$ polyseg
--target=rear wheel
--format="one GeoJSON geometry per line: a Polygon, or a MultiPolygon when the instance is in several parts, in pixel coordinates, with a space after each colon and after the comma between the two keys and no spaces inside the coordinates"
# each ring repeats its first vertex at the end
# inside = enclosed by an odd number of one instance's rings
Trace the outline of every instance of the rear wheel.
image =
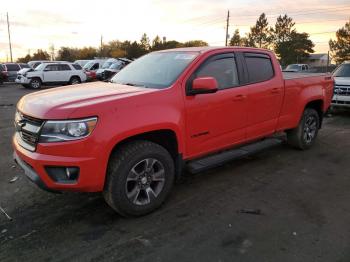
{"type": "Polygon", "coordinates": [[[29,83],[30,88],[34,89],[38,89],[41,88],[42,83],[40,79],[38,78],[33,78],[32,80],[31,78],[30,85],[29,83]]]}
{"type": "Polygon", "coordinates": [[[309,149],[314,143],[317,137],[318,132],[320,124],[320,118],[318,113],[315,109],[311,108],[306,108],[304,112],[301,120],[298,127],[287,132],[287,140],[290,145],[296,148],[303,150],[309,149]]]}
{"type": "Polygon", "coordinates": [[[174,182],[174,162],[168,151],[160,145],[147,141],[140,140],[132,142],[121,147],[118,151],[114,152],[110,158],[107,174],[107,178],[103,194],[108,204],[115,210],[122,215],[127,216],[140,216],[149,213],[159,207],[164,201],[169,194],[174,182]]]}
{"type": "Polygon", "coordinates": [[[69,84],[73,85],[81,83],[81,81],[79,77],[75,76],[71,78],[69,82],[69,84]]]}

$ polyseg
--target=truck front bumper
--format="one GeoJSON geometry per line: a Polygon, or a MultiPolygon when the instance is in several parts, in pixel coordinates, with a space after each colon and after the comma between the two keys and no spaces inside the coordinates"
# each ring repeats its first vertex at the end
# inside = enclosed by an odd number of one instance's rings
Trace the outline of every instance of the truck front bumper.
{"type": "Polygon", "coordinates": [[[331,105],[335,107],[350,107],[350,96],[344,96],[338,95],[334,95],[332,99],[331,105]]]}
{"type": "Polygon", "coordinates": [[[62,191],[89,192],[99,192],[103,190],[107,161],[105,162],[100,153],[95,156],[90,155],[87,157],[80,156],[84,153],[78,143],[70,142],[64,143],[65,151],[69,156],[55,155],[51,154],[58,148],[58,152],[63,152],[59,149],[60,145],[48,145],[40,148],[40,144],[38,144],[38,148],[35,153],[24,148],[18,143],[17,139],[21,139],[16,134],[13,138],[14,160],[24,171],[25,175],[42,189],[53,192],[62,191]],[[72,180],[69,179],[69,176],[65,177],[65,169],[73,169],[78,172],[72,180]]]}
{"type": "Polygon", "coordinates": [[[18,75],[16,79],[15,80],[16,83],[21,84],[28,84],[30,83],[30,79],[21,75],[18,75]]]}
{"type": "Polygon", "coordinates": [[[26,163],[18,156],[16,152],[13,153],[13,158],[15,162],[18,166],[22,168],[25,174],[29,180],[37,185],[37,186],[46,191],[52,192],[56,192],[56,191],[49,189],[43,181],[41,180],[40,176],[36,173],[34,169],[26,163]]]}

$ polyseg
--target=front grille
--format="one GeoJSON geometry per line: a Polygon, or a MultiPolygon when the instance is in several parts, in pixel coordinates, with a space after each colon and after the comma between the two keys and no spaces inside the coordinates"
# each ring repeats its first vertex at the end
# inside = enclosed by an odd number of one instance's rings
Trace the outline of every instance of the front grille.
{"type": "Polygon", "coordinates": [[[336,100],[332,100],[333,105],[334,104],[345,105],[350,105],[350,101],[344,101],[336,100]]]}
{"type": "Polygon", "coordinates": [[[20,133],[21,136],[24,141],[33,146],[36,146],[36,144],[38,140],[38,138],[39,138],[37,134],[32,133],[22,130],[20,133]]]}
{"type": "Polygon", "coordinates": [[[28,122],[35,123],[37,125],[41,126],[41,125],[43,122],[43,120],[39,119],[26,115],[23,115],[22,113],[22,119],[26,120],[28,122]]]}
{"type": "Polygon", "coordinates": [[[27,149],[31,151],[35,151],[36,150],[36,146],[38,142],[42,125],[44,121],[27,115],[24,115],[17,111],[16,115],[15,124],[16,130],[19,135],[20,139],[25,143],[20,143],[20,145],[27,149]]]}
{"type": "Polygon", "coordinates": [[[341,96],[350,96],[350,86],[348,86],[336,85],[334,89],[334,94],[341,96]]]}

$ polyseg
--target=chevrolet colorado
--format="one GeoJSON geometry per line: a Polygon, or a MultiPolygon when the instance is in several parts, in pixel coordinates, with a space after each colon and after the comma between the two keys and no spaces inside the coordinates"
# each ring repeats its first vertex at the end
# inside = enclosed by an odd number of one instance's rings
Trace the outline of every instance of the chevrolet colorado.
{"type": "Polygon", "coordinates": [[[244,156],[251,151],[268,146],[274,134],[285,131],[289,145],[304,150],[309,148],[314,144],[324,114],[330,105],[333,93],[333,79],[330,75],[292,73],[283,75],[275,55],[268,50],[249,48],[228,47],[224,48],[198,47],[158,51],[143,56],[126,67],[108,82],[90,83],[41,91],[24,96],[18,103],[15,119],[16,131],[13,138],[14,159],[24,170],[26,175],[41,188],[52,191],[69,191],[102,192],[108,204],[119,213],[126,216],[144,215],[159,207],[169,194],[175,180],[186,166],[192,173],[221,164],[231,159],[244,156]]]}

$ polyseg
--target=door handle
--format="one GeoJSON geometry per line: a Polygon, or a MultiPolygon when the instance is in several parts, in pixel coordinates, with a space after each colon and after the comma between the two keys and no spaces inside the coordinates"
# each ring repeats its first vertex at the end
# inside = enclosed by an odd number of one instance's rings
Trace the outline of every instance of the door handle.
{"type": "Polygon", "coordinates": [[[280,93],[280,88],[273,88],[273,90],[272,88],[270,92],[275,94],[280,93]]]}
{"type": "Polygon", "coordinates": [[[238,94],[240,95],[237,95],[231,100],[236,101],[241,101],[245,100],[247,96],[242,94],[238,94]]]}

